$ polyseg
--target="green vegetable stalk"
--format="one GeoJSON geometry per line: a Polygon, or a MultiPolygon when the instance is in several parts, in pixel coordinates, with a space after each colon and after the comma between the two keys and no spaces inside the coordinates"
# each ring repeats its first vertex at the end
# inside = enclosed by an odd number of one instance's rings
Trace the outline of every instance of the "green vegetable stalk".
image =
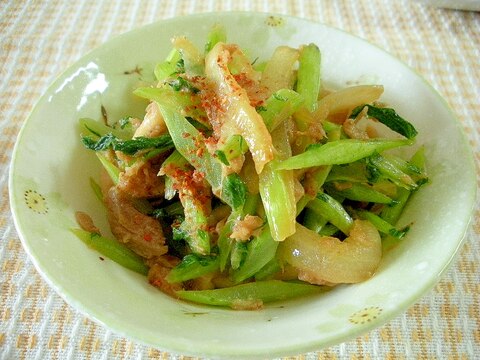
{"type": "Polygon", "coordinates": [[[93,233],[80,229],[71,229],[72,233],[78,237],[82,241],[91,248],[128,269],[143,275],[148,274],[148,267],[143,263],[143,258],[138,255],[129,249],[124,245],[115,240],[104,237],[97,233],[93,233]]]}
{"type": "Polygon", "coordinates": [[[372,155],[376,152],[380,152],[389,149],[397,147],[411,145],[412,140],[396,140],[374,139],[365,140],[349,139],[343,139],[323,144],[315,144],[307,148],[305,152],[287,159],[279,163],[274,167],[277,169],[299,169],[324,165],[347,164],[372,155]]]}
{"type": "Polygon", "coordinates": [[[317,286],[303,283],[287,282],[276,280],[268,280],[266,281],[254,282],[221,289],[193,291],[182,290],[175,293],[181,299],[203,304],[236,308],[257,308],[265,303],[289,299],[297,297],[321,293],[326,290],[324,288],[317,286]]]}

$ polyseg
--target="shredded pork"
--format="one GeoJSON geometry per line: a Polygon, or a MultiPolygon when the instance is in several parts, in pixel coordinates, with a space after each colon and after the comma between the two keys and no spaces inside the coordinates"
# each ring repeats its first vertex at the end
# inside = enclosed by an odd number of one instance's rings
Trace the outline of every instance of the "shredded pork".
{"type": "Polygon", "coordinates": [[[115,187],[111,187],[107,194],[105,200],[108,212],[108,218],[112,232],[117,239],[139,255],[147,259],[167,253],[167,248],[161,225],[156,219],[143,214],[136,209],[132,198],[115,187]]]}

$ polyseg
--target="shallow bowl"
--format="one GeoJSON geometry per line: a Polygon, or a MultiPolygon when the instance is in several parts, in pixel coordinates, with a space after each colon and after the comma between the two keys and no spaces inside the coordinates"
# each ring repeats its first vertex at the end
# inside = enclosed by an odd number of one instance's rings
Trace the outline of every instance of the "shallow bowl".
{"type": "Polygon", "coordinates": [[[158,22],[116,37],[85,56],[58,77],[39,101],[20,132],[13,156],[10,175],[10,201],[17,229],[26,250],[38,270],[53,288],[72,306],[117,333],[151,346],[175,353],[222,358],[260,358],[291,355],[311,351],[348,340],[381,325],[404,311],[424,294],[440,279],[462,244],[475,200],[475,174],[472,155],[457,119],[439,95],[418,75],[404,64],[379,48],[349,34],[327,26],[297,18],[267,14],[231,12],[188,16],[158,22]],[[88,248],[68,231],[75,226],[74,213],[78,210],[89,213],[104,232],[108,231],[104,209],[91,190],[88,179],[98,177],[99,165],[94,154],[84,149],[79,140],[78,119],[84,117],[118,119],[126,115],[141,116],[146,103],[131,94],[135,87],[153,79],[152,70],[155,63],[165,58],[171,48],[170,38],[175,35],[185,35],[202,48],[209,29],[218,21],[226,27],[229,41],[240,44],[252,59],[266,60],[278,45],[296,46],[312,42],[320,47],[322,54],[322,78],[325,83],[339,88],[354,84],[382,84],[386,88],[382,99],[415,125],[419,133],[416,146],[425,144],[430,184],[414,195],[404,212],[400,224],[414,224],[402,243],[386,253],[375,276],[360,284],[337,287],[328,293],[269,305],[258,311],[240,311],[196,305],[174,300],[148,284],[144,278],[106,259],[101,261],[98,254],[88,248]]]}

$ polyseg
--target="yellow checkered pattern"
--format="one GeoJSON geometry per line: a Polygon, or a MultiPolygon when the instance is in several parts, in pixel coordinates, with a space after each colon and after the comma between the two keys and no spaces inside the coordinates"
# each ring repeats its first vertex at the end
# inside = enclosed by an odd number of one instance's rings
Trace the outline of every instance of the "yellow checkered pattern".
{"type": "MultiPolygon", "coordinates": [[[[54,359],[75,358],[98,359],[185,359],[125,339],[90,321],[68,305],[40,278],[22,247],[9,210],[7,181],[9,164],[17,133],[37,100],[59,73],[85,53],[113,36],[158,20],[186,14],[215,11],[246,10],[287,14],[322,22],[347,31],[376,44],[401,59],[427,79],[449,103],[459,118],[474,151],[477,166],[480,160],[480,13],[435,8],[418,1],[396,0],[325,0],[321,1],[269,0],[190,1],[52,0],[48,1],[0,0],[0,190],[0,323],[0,359],[54,359]]],[[[477,207],[467,241],[454,265],[435,288],[407,311],[382,327],[354,340],[318,352],[298,355],[294,359],[473,359],[480,357],[480,211],[477,207]]]]}

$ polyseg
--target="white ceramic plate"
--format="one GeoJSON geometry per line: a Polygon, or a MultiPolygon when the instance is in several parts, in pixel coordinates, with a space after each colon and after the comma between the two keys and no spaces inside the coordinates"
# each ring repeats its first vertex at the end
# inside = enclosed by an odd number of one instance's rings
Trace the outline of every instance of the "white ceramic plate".
{"type": "Polygon", "coordinates": [[[434,285],[451,262],[461,243],[468,225],[476,191],[473,160],[459,124],[446,104],[429,85],[405,65],[377,47],[341,31],[319,24],[291,17],[250,13],[218,13],[183,17],[159,22],[117,37],[84,57],[58,78],[39,101],[20,133],[14,153],[10,176],[10,199],[16,225],[24,246],[38,270],[50,284],[68,303],[119,334],[170,352],[211,357],[247,358],[290,355],[310,351],[338,343],[359,335],[384,323],[409,307],[434,285]],[[425,144],[431,183],[414,196],[401,219],[402,224],[413,223],[412,229],[401,245],[386,254],[376,275],[365,283],[338,287],[326,294],[273,304],[260,311],[238,311],[194,305],[173,300],[149,285],[145,279],[108,260],[100,261],[98,254],[89,249],[68,231],[75,224],[73,212],[80,210],[91,214],[103,231],[107,231],[104,209],[90,189],[89,177],[97,177],[100,166],[94,155],[80,145],[77,124],[79,117],[101,118],[101,105],[105,108],[110,119],[118,119],[126,115],[141,115],[145,104],[131,95],[131,89],[150,76],[154,63],[165,58],[170,48],[169,39],[174,35],[186,35],[202,48],[209,28],[219,21],[227,27],[229,41],[239,43],[254,58],[267,59],[277,45],[295,46],[311,42],[317,43],[322,52],[322,72],[324,81],[338,88],[354,83],[382,83],[386,90],[383,99],[419,129],[418,144],[425,144]]]}

